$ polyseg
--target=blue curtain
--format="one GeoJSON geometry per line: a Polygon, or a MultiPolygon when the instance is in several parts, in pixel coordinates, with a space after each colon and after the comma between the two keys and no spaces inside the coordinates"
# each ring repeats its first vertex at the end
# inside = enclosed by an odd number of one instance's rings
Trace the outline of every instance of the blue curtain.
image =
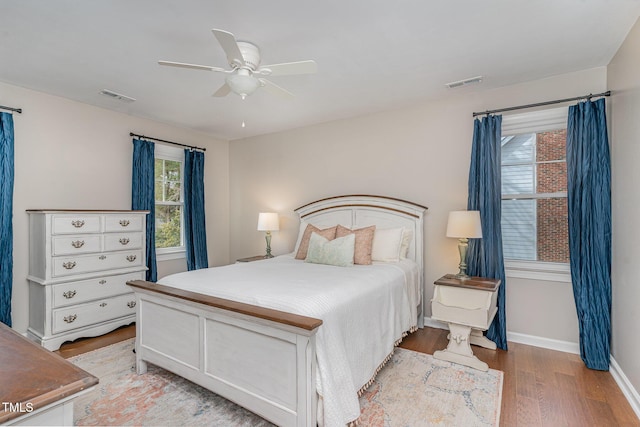
{"type": "Polygon", "coordinates": [[[155,197],[154,168],[155,162],[154,153],[155,145],[153,142],[134,139],[133,144],[132,195],[132,209],[137,210],[147,210],[150,212],[147,216],[146,227],[146,258],[147,264],[146,281],[157,282],[157,270],[155,246],[155,197]]]}
{"type": "Polygon", "coordinates": [[[468,202],[467,209],[480,211],[483,239],[470,239],[467,255],[467,271],[469,275],[500,279],[502,281],[498,291],[497,306],[497,313],[486,335],[490,339],[501,349],[507,350],[505,306],[506,288],[503,253],[501,226],[501,128],[502,116],[498,115],[475,120],[468,186],[468,202]]]}
{"type": "Polygon", "coordinates": [[[13,118],[10,113],[0,112],[0,119],[0,322],[11,326],[12,279],[13,257],[13,235],[12,220],[14,176],[14,137],[13,118]]]}
{"type": "Polygon", "coordinates": [[[188,270],[194,270],[208,267],[208,259],[206,241],[204,195],[204,153],[200,151],[190,150],[186,149],[185,153],[184,176],[184,229],[187,264],[188,270]]]}
{"type": "Polygon", "coordinates": [[[583,102],[569,108],[567,131],[567,176],[570,264],[572,281],[579,325],[581,357],[587,367],[592,369],[609,370],[611,327],[611,231],[610,157],[606,123],[605,100],[602,98],[596,101],[583,102]]]}

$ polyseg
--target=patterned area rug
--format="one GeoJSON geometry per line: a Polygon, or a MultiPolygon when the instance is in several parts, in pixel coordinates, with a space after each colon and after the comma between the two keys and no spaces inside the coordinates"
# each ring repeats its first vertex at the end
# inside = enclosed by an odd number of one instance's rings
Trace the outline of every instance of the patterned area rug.
{"type": "MultiPolygon", "coordinates": [[[[128,340],[71,358],[69,361],[98,377],[101,381],[94,390],[75,399],[74,416],[76,425],[154,425],[175,426],[179,425],[202,426],[272,426],[268,421],[197,385],[150,364],[147,374],[138,376],[135,371],[134,339],[128,340]]],[[[436,360],[432,356],[398,348],[391,359],[360,398],[361,412],[360,426],[497,426],[499,421],[503,376],[502,372],[494,370],[483,372],[448,362],[436,360]]]]}

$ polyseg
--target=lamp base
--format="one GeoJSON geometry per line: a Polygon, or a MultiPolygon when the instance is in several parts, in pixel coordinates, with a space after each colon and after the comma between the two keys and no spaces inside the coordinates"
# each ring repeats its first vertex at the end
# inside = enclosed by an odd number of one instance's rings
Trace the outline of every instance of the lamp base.
{"type": "Polygon", "coordinates": [[[271,241],[271,233],[270,231],[266,231],[266,237],[265,235],[266,243],[266,254],[264,257],[265,259],[272,258],[273,258],[273,256],[271,252],[271,245],[270,247],[271,241]]]}
{"type": "Polygon", "coordinates": [[[464,279],[469,277],[466,272],[467,266],[466,261],[466,257],[468,245],[468,238],[460,238],[458,246],[460,257],[459,272],[456,276],[457,278],[464,279]]]}

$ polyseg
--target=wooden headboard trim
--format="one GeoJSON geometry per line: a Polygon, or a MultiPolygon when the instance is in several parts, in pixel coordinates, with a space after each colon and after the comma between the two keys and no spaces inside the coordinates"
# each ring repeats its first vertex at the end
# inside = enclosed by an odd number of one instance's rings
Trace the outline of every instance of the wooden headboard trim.
{"type": "MultiPolygon", "coordinates": [[[[383,206],[368,204],[346,204],[342,205],[336,205],[315,210],[304,214],[299,217],[304,218],[311,215],[327,210],[333,210],[343,208],[362,207],[366,207],[379,209],[383,209],[396,212],[410,216],[411,216],[417,219],[419,216],[413,213],[404,211],[397,209],[383,206]]],[[[330,200],[328,199],[322,199],[325,200],[330,200]]],[[[299,208],[300,209],[304,207],[299,208]]]]}
{"type": "Polygon", "coordinates": [[[295,209],[294,211],[297,211],[306,207],[317,203],[326,201],[331,200],[337,200],[343,198],[355,198],[360,197],[373,198],[377,198],[383,200],[391,200],[408,204],[412,205],[420,209],[428,210],[428,208],[419,204],[401,199],[397,198],[375,195],[357,194],[352,195],[345,195],[325,198],[314,201],[301,206],[295,209]]]}

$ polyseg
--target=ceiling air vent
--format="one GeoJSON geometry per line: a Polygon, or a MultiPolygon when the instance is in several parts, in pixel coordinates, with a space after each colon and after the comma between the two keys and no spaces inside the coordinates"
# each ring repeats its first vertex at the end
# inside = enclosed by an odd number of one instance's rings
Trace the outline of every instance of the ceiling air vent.
{"type": "Polygon", "coordinates": [[[483,76],[477,76],[470,78],[466,79],[448,83],[444,84],[450,89],[460,87],[471,84],[476,84],[482,82],[483,78],[483,76]]]}
{"type": "Polygon", "coordinates": [[[105,89],[104,89],[100,91],[100,94],[119,100],[123,102],[133,102],[137,99],[121,94],[105,89]]]}

